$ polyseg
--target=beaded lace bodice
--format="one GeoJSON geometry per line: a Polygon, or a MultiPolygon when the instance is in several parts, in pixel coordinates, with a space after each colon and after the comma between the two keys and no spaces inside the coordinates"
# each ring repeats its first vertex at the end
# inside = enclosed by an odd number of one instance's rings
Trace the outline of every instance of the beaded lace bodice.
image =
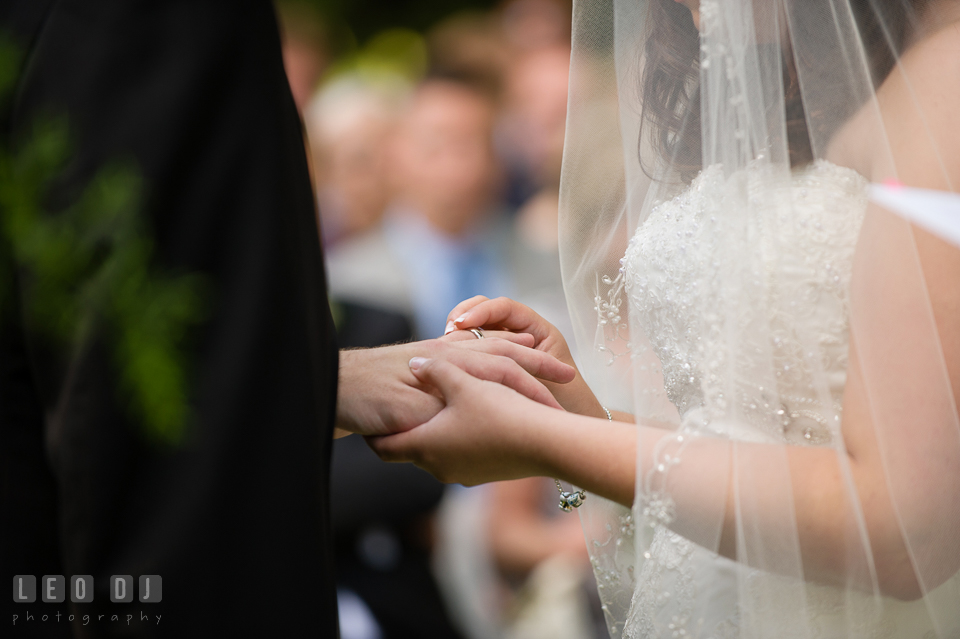
{"type": "Polygon", "coordinates": [[[777,382],[772,390],[750,379],[735,379],[739,412],[752,426],[746,438],[826,444],[836,426],[847,365],[848,335],[848,292],[854,249],[866,206],[866,180],[853,171],[821,160],[794,173],[791,181],[778,188],[749,191],[750,202],[762,217],[751,226],[742,246],[732,246],[714,236],[720,214],[729,214],[717,200],[726,180],[719,166],[707,167],[682,194],[653,208],[630,242],[624,261],[624,285],[635,326],[642,327],[661,363],[666,394],[684,418],[706,409],[705,420],[728,407],[723,392],[727,367],[722,360],[730,340],[729,329],[718,335],[714,323],[727,301],[719,298],[726,292],[720,279],[734,261],[743,258],[736,249],[754,251],[762,268],[754,289],[733,310],[738,316],[737,330],[744,332],[736,343],[747,346],[758,325],[773,344],[756,346],[768,350],[777,382]],[[802,356],[804,337],[814,335],[823,361],[811,363],[802,356]],[[810,367],[820,367],[829,383],[830,400],[825,402],[810,367]],[[777,201],[793,201],[791,211],[777,210],[777,201]]]}

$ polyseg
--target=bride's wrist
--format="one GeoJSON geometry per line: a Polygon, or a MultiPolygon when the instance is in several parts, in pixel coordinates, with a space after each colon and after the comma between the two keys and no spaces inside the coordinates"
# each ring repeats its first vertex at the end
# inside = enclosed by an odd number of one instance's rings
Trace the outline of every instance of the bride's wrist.
{"type": "Polygon", "coordinates": [[[578,375],[578,379],[572,383],[580,385],[578,395],[574,397],[569,406],[564,408],[570,412],[589,417],[602,418],[607,418],[604,407],[583,379],[578,375]]]}
{"type": "Polygon", "coordinates": [[[555,423],[539,457],[543,476],[557,478],[565,483],[628,506],[632,503],[634,486],[638,428],[602,417],[610,429],[601,437],[596,433],[597,422],[585,420],[584,416],[565,413],[555,423]]]}
{"type": "Polygon", "coordinates": [[[520,474],[524,476],[554,476],[558,463],[558,444],[567,428],[566,422],[574,414],[537,404],[530,404],[529,409],[516,416],[507,427],[511,441],[508,445],[517,455],[523,468],[520,474]]]}

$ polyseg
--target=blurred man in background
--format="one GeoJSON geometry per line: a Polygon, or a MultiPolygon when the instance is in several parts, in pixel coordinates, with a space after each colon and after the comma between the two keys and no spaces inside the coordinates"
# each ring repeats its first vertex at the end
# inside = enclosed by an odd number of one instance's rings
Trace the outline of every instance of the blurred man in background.
{"type": "MultiPolygon", "coordinates": [[[[559,327],[569,326],[560,278],[558,248],[558,192],[565,120],[569,58],[569,4],[561,0],[519,0],[505,4],[499,12],[457,14],[439,23],[426,36],[433,75],[420,85],[411,101],[398,97],[387,105],[367,74],[347,73],[324,84],[306,111],[322,208],[340,232],[330,253],[331,288],[340,339],[403,339],[394,328],[403,316],[424,336],[439,335],[438,311],[469,296],[497,294],[496,281],[559,327]],[[388,203],[384,220],[357,234],[376,214],[374,203],[388,203]],[[337,172],[336,161],[347,167],[349,158],[364,174],[337,172]]],[[[436,543],[429,546],[443,595],[460,630],[473,639],[504,637],[523,639],[605,636],[594,590],[581,586],[592,581],[578,519],[557,511],[553,483],[534,478],[467,490],[447,490],[435,525],[436,543]]],[[[403,485],[412,506],[404,516],[431,515],[437,503],[418,498],[430,494],[429,484],[381,462],[356,442],[345,440],[335,443],[333,488],[334,524],[338,519],[338,503],[349,505],[337,558],[346,568],[341,601],[373,618],[356,628],[374,628],[388,637],[393,629],[439,616],[428,605],[407,610],[407,620],[384,608],[390,588],[422,593],[423,579],[404,574],[401,565],[423,551],[410,544],[409,525],[390,518],[391,485],[403,485]],[[367,477],[392,475],[389,481],[358,483],[340,479],[359,473],[367,477]],[[381,548],[380,561],[370,552],[381,548]]]]}
{"type": "Polygon", "coordinates": [[[411,317],[417,338],[435,337],[444,334],[446,312],[464,298],[479,294],[497,297],[513,290],[506,251],[506,225],[495,205],[499,172],[492,146],[493,108],[485,96],[466,84],[446,79],[428,79],[417,89],[391,143],[390,166],[393,200],[380,227],[337,246],[328,254],[332,297],[382,306],[411,317]]]}
{"type": "MultiPolygon", "coordinates": [[[[355,230],[363,225],[377,194],[390,195],[386,217],[369,230],[349,236],[331,247],[329,258],[332,300],[345,316],[337,325],[342,339],[355,339],[362,325],[365,339],[388,340],[397,315],[408,319],[417,338],[443,335],[447,307],[476,292],[503,294],[509,290],[509,274],[504,267],[504,222],[494,208],[498,174],[492,147],[493,109],[487,98],[464,83],[434,79],[421,84],[389,135],[382,116],[357,101],[335,100],[336,85],[324,91],[316,103],[314,144],[328,149],[319,183],[337,187],[344,200],[337,203],[355,230]],[[337,158],[345,165],[351,157],[368,171],[337,176],[337,158]],[[377,312],[377,322],[367,321],[377,312]]],[[[384,464],[359,441],[344,440],[335,443],[332,488],[343,635],[358,637],[457,637],[429,567],[434,541],[433,518],[444,488],[420,469],[384,464]]]]}
{"type": "Polygon", "coordinates": [[[409,92],[409,85],[397,76],[385,76],[375,79],[355,73],[339,76],[314,94],[304,112],[304,121],[308,133],[313,162],[313,171],[323,228],[325,245],[329,247],[343,240],[369,231],[378,226],[389,201],[389,174],[388,147],[409,92]]]}
{"type": "MultiPolygon", "coordinates": [[[[305,111],[327,246],[332,247],[331,278],[334,312],[342,346],[370,346],[411,338],[417,297],[426,301],[428,319],[445,305],[479,293],[494,294],[488,278],[462,277],[459,287],[450,285],[460,269],[484,270],[509,284],[512,293],[560,327],[569,325],[560,278],[558,248],[558,192],[565,120],[569,58],[569,3],[562,0],[516,0],[496,12],[462,12],[442,21],[426,35],[433,76],[421,85],[412,100],[396,87],[403,81],[368,70],[343,72],[323,84],[305,111]]],[[[358,441],[347,438],[334,443],[332,496],[344,637],[443,636],[444,611],[437,609],[436,586],[428,573],[431,554],[443,594],[461,631],[470,638],[511,637],[518,639],[605,636],[593,589],[581,586],[591,580],[578,519],[557,511],[554,484],[536,478],[468,490],[446,490],[438,521],[434,516],[441,488],[412,468],[383,464],[358,441]],[[420,604],[406,607],[398,591],[414,597],[420,604]],[[404,507],[397,508],[397,491],[404,493],[404,507]]],[[[430,336],[443,329],[438,324],[419,333],[430,336]]]]}
{"type": "MultiPolygon", "coordinates": [[[[405,637],[458,638],[429,567],[434,539],[433,518],[445,487],[426,472],[410,465],[385,464],[357,437],[334,441],[331,472],[331,517],[334,531],[338,597],[342,639],[401,639],[405,637]]],[[[377,231],[391,195],[390,148],[409,89],[399,77],[384,75],[373,77],[355,73],[343,75],[324,86],[312,99],[305,112],[326,245],[336,254],[339,246],[350,246],[377,231]]],[[[413,338],[413,317],[388,306],[375,293],[367,296],[334,296],[331,300],[341,348],[372,347],[413,338]]],[[[372,276],[368,287],[380,283],[372,276]]]]}

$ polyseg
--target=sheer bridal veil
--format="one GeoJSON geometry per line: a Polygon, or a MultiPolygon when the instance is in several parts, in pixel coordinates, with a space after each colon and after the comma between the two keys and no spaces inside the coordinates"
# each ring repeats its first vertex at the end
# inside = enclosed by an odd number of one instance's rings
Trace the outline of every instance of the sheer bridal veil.
{"type": "Polygon", "coordinates": [[[654,0],[576,0],[570,95],[561,191],[561,260],[584,375],[603,403],[665,430],[654,450],[637,450],[637,497],[632,511],[594,497],[580,510],[612,636],[770,637],[960,637],[960,429],[955,398],[960,386],[956,324],[957,249],[868,200],[868,183],[889,180],[945,192],[960,189],[960,156],[954,122],[944,122],[941,87],[958,81],[958,2],[944,0],[654,0]]]}

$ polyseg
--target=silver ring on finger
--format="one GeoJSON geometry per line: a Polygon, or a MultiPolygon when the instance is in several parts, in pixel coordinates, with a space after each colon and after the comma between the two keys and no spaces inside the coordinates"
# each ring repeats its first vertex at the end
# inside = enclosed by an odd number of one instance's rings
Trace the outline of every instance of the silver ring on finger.
{"type": "Polygon", "coordinates": [[[479,339],[484,339],[484,333],[482,328],[469,328],[471,329],[467,329],[472,333],[479,339]]]}

